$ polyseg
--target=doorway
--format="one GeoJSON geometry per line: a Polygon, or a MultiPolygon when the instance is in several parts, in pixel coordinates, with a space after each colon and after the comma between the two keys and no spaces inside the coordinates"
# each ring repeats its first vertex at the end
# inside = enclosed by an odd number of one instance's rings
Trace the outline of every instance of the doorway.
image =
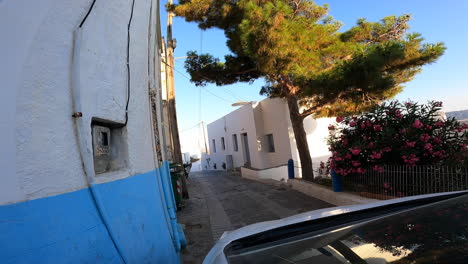
{"type": "Polygon", "coordinates": [[[241,135],[241,139],[243,148],[244,164],[244,166],[249,167],[251,166],[251,162],[249,149],[248,138],[247,133],[242,133],[241,135]]]}

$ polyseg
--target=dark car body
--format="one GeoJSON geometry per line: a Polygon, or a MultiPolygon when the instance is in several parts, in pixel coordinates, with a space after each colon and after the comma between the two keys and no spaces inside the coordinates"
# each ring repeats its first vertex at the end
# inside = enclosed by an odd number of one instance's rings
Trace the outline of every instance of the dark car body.
{"type": "Polygon", "coordinates": [[[364,205],[337,207],[314,211],[275,221],[260,223],[227,233],[222,237],[205,259],[204,263],[317,263],[390,263],[401,264],[434,263],[468,263],[468,192],[454,192],[402,198],[364,205]]]}

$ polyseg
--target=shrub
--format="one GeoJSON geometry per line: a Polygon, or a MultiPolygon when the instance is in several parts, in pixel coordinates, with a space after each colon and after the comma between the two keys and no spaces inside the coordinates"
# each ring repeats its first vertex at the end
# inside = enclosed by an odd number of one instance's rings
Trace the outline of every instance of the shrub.
{"type": "Polygon", "coordinates": [[[413,102],[401,103],[397,101],[392,101],[378,106],[372,111],[357,116],[345,117],[337,117],[336,124],[329,127],[330,133],[328,140],[329,148],[332,153],[330,160],[331,166],[338,174],[343,175],[354,173],[364,174],[368,169],[383,172],[383,165],[404,165],[408,166],[425,165],[468,165],[468,126],[459,122],[453,118],[444,120],[439,114],[442,106],[441,102],[432,101],[427,104],[417,104],[413,102]]]}

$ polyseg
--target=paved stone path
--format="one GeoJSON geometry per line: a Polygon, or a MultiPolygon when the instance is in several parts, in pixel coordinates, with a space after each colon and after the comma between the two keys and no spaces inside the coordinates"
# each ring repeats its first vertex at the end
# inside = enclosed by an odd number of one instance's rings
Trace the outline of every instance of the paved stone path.
{"type": "Polygon", "coordinates": [[[205,256],[224,231],[236,229],[251,224],[259,222],[273,220],[312,210],[333,206],[323,201],[312,198],[294,190],[287,188],[273,186],[245,179],[233,174],[221,171],[202,171],[191,173],[188,179],[188,184],[190,199],[185,200],[185,207],[178,214],[179,222],[185,225],[185,232],[188,242],[188,247],[182,251],[182,259],[184,264],[196,264],[201,263],[205,256]]]}

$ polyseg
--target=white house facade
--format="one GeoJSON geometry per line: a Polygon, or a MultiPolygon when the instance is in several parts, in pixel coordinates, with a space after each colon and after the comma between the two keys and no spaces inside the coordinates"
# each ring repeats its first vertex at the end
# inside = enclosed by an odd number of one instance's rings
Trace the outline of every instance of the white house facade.
{"type": "Polygon", "coordinates": [[[163,136],[159,133],[154,120],[161,122],[154,113],[160,116],[161,90],[159,0],[102,0],[44,1],[8,0],[0,2],[0,81],[2,79],[0,157],[1,178],[0,189],[0,263],[180,263],[179,252],[184,239],[175,215],[168,165],[163,154],[157,151],[156,141],[164,145],[163,136]],[[152,100],[158,102],[153,110],[152,100]]]}
{"type": "MultiPolygon", "coordinates": [[[[202,161],[203,169],[215,169],[219,170],[242,167],[247,167],[257,170],[264,170],[286,165],[289,159],[293,159],[296,169],[296,175],[300,177],[300,163],[290,119],[287,104],[283,99],[275,98],[251,103],[243,106],[219,119],[207,125],[208,137],[210,152],[202,161]]],[[[331,154],[326,143],[326,138],[328,134],[328,126],[334,122],[334,118],[323,118],[315,119],[308,117],[303,121],[306,132],[314,168],[318,167],[321,161],[326,161],[331,154]]]]}

